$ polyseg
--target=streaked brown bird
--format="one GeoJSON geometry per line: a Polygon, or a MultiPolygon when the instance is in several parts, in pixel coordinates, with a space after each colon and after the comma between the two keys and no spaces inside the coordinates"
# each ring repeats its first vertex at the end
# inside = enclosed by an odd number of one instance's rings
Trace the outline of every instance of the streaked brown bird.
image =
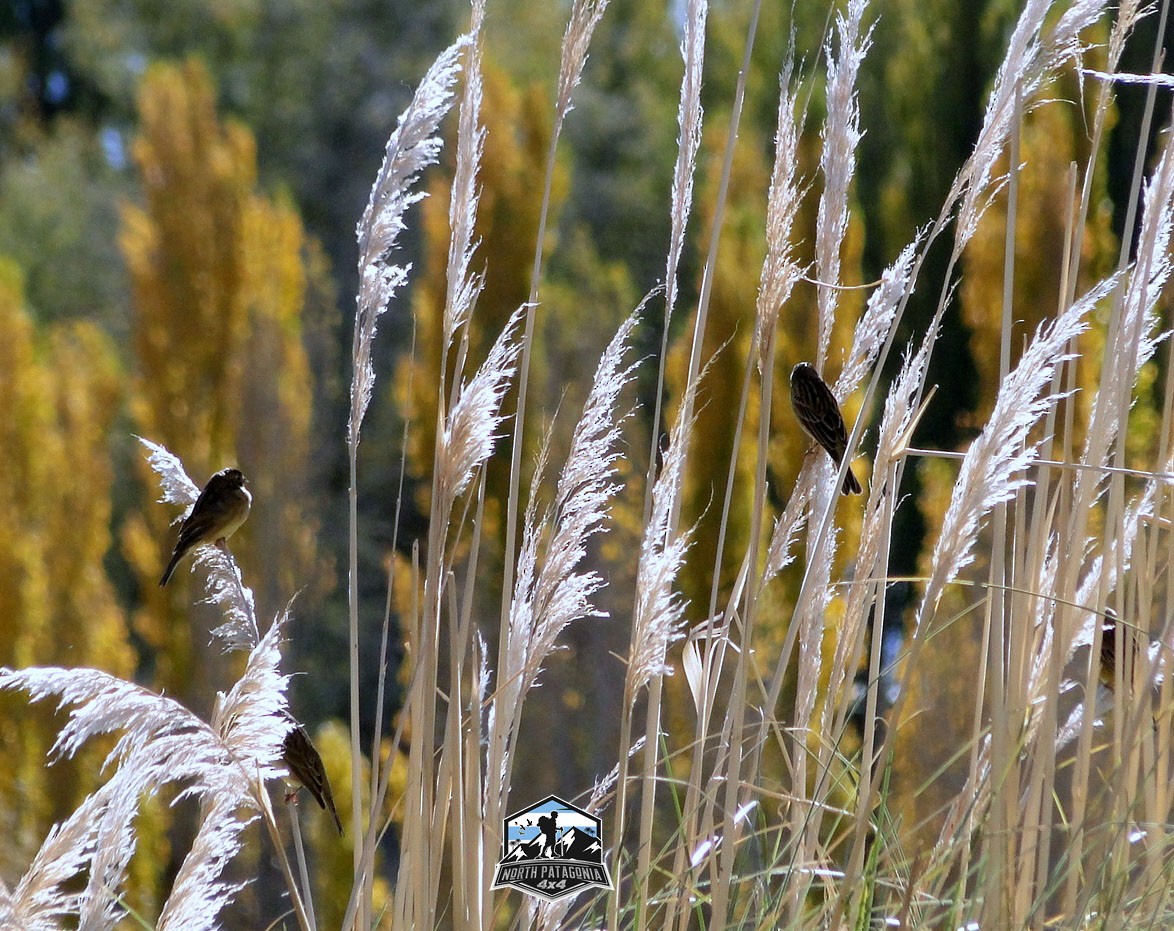
{"type": "MultiPolygon", "coordinates": [[[[848,437],[845,423],[838,405],[832,392],[812,365],[800,362],[794,368],[790,376],[791,399],[796,416],[805,433],[828,453],[838,469],[841,465],[846,451],[848,437]]],[[[842,485],[842,494],[862,494],[862,488],[849,466],[842,485]]]]}
{"type": "Polygon", "coordinates": [[[182,523],[177,541],[169,563],[159,582],[161,587],[167,584],[180,560],[196,546],[207,543],[220,545],[242,525],[248,516],[252,498],[245,478],[238,468],[226,468],[214,474],[201,492],[191,511],[182,523]]]}
{"type": "MultiPolygon", "coordinates": [[[[306,729],[291,715],[286,714],[293,726],[286,736],[283,745],[283,760],[292,779],[307,789],[320,807],[330,812],[340,836],[345,832],[337,810],[322,759],[312,742],[306,729]]],[[[287,797],[287,801],[296,795],[297,789],[287,797]]]]}

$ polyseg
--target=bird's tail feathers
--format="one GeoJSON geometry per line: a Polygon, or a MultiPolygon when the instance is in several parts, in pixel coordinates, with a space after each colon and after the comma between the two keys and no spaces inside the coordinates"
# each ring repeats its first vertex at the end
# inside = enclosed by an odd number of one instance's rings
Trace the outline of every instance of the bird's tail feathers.
{"type": "Polygon", "coordinates": [[[172,556],[159,582],[160,587],[166,586],[174,572],[183,554],[177,550],[172,556]]]}

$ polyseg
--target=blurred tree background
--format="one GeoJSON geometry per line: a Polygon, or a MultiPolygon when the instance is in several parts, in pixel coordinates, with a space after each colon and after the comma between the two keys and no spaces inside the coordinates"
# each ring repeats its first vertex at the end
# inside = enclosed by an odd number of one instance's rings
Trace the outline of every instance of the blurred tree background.
{"type": "MultiPolygon", "coordinates": [[[[207,644],[208,614],[187,571],[166,591],[155,586],[174,533],[132,434],[167,444],[201,484],[213,470],[238,462],[251,480],[257,505],[234,547],[266,618],[297,594],[288,657],[295,711],[313,728],[347,716],[344,431],[355,282],[354,230],[397,115],[435,55],[467,25],[468,8],[453,0],[12,0],[0,10],[0,494],[0,665],[95,665],[166,690],[204,711],[232,672],[207,644]]],[[[664,276],[680,70],[679,1],[613,0],[599,28],[558,156],[533,374],[526,469],[548,427],[556,464],[599,354],[619,323],[664,276]]],[[[872,49],[861,70],[862,145],[843,274],[846,284],[870,283],[938,209],[981,124],[983,100],[1020,5],[1006,0],[876,0],[872,49]]],[[[377,395],[360,446],[360,586],[365,685],[376,682],[378,631],[390,572],[426,534],[440,309],[443,305],[450,150],[405,238],[414,282],[390,310],[376,342],[377,395]],[[406,488],[399,527],[393,526],[402,461],[406,488]]],[[[696,619],[710,602],[715,531],[736,436],[732,424],[753,318],[780,73],[793,40],[803,74],[828,38],[825,4],[768,4],[758,28],[715,281],[708,350],[722,349],[702,388],[699,429],[708,453],[689,479],[686,520],[699,528],[684,583],[696,619]]],[[[475,265],[488,272],[469,347],[477,360],[510,313],[526,299],[565,5],[533,0],[489,0],[484,118],[488,133],[475,265]]],[[[655,388],[654,363],[640,372],[616,533],[591,556],[610,578],[609,620],[573,628],[528,717],[534,792],[580,793],[613,764],[628,606],[655,388]]],[[[917,437],[920,446],[956,448],[975,433],[996,377],[1001,217],[966,255],[966,283],[933,359],[939,391],[917,437]]],[[[91,756],[43,770],[55,723],[48,712],[17,728],[4,698],[0,745],[13,764],[0,779],[0,824],[12,841],[0,854],[0,876],[20,870],[45,833],[98,779],[91,756]]],[[[731,0],[711,10],[703,98],[707,113],[695,212],[671,343],[688,332],[751,3],[731,0]]],[[[1143,90],[1125,88],[1086,241],[1086,268],[1099,274],[1119,238],[1143,90]]],[[[1068,162],[1087,142],[1084,101],[1076,82],[1050,90],[1078,102],[1065,126],[1028,121],[1023,141],[1055,167],[1023,175],[1024,203],[1058,203],[1068,162]]],[[[891,572],[916,573],[926,527],[940,517],[943,477],[912,470],[891,572]]],[[[810,355],[814,288],[800,288],[782,317],[775,399],[783,397],[791,364],[810,355]]],[[[784,500],[804,449],[780,404],[774,411],[773,501],[784,500]]],[[[902,327],[907,338],[925,331],[948,256],[932,252],[902,327]]],[[[1064,222],[1061,211],[1018,214],[1024,255],[1054,250],[1064,222]]],[[[1017,282],[1017,306],[1037,307],[1022,332],[1055,307],[1057,284],[1026,271],[1017,282]]],[[[749,532],[749,501],[735,502],[718,584],[728,586],[749,532]]],[[[641,356],[659,352],[664,302],[650,301],[638,336],[641,356]]],[[[489,525],[498,535],[509,461],[489,471],[489,525]]],[[[494,628],[501,565],[485,556],[484,621],[494,628]]],[[[847,296],[832,346],[832,376],[862,298],[847,296]]],[[[802,252],[814,242],[815,188],[801,209],[802,252]]],[[[331,772],[345,765],[345,741],[321,731],[331,772]]],[[[687,345],[673,345],[666,390],[673,403],[687,345]]],[[[170,878],[145,871],[140,878],[146,908],[170,878]]],[[[818,132],[809,128],[800,145],[808,172],[818,163],[818,132]]],[[[821,87],[803,85],[811,126],[818,126],[821,87]]],[[[1134,38],[1129,56],[1148,57],[1154,20],[1134,38]]],[[[145,828],[156,853],[167,848],[163,828],[145,828]]]]}

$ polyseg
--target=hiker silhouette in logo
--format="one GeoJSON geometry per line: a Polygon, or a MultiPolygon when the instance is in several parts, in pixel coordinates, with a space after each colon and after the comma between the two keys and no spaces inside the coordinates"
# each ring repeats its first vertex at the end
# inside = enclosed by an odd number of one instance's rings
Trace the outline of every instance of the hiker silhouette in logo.
{"type": "Polygon", "coordinates": [[[539,855],[553,858],[557,857],[556,841],[557,837],[557,811],[551,811],[548,815],[538,817],[538,825],[544,836],[544,840],[539,855]]]}

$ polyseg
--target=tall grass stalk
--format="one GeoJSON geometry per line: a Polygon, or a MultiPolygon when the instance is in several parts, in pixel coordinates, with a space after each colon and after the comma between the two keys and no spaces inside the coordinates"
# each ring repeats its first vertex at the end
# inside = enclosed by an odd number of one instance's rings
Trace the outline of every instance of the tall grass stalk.
{"type": "MultiPolygon", "coordinates": [[[[452,89],[460,69],[459,57],[469,40],[466,35],[447,49],[431,68],[387,144],[384,158],[358,229],[360,286],[353,336],[351,400],[347,432],[349,480],[349,573],[348,577],[352,796],[352,831],[356,837],[365,834],[362,807],[359,680],[360,656],[358,609],[358,553],[357,460],[361,426],[372,397],[375,377],[371,354],[378,320],[396,291],[407,282],[409,267],[389,263],[403,227],[406,209],[423,195],[411,189],[423,169],[436,161],[441,145],[436,129],[452,103],[452,89]]],[[[355,843],[353,853],[354,875],[364,876],[363,847],[355,843]]],[[[362,927],[370,926],[369,914],[361,898],[358,919],[362,927]]]]}
{"type": "MultiPolygon", "coordinates": [[[[679,268],[692,206],[695,171],[702,135],[703,110],[700,97],[703,73],[708,3],[704,0],[688,0],[681,51],[684,64],[678,107],[678,149],[674,170],[670,202],[670,232],[665,280],[665,307],[650,437],[649,468],[643,516],[644,526],[636,596],[645,612],[633,620],[631,660],[642,650],[648,659],[639,673],[626,675],[616,807],[616,850],[624,843],[627,805],[627,770],[631,728],[630,717],[643,674],[649,672],[645,725],[640,817],[636,861],[637,888],[633,905],[639,923],[648,910],[659,765],[663,676],[653,671],[657,663],[665,663],[659,647],[669,645],[657,636],[650,645],[644,633],[651,629],[665,634],[675,623],[671,601],[672,585],[687,543],[686,537],[669,525],[680,480],[682,438],[672,438],[663,462],[658,462],[670,326],[679,293],[679,268]]],[[[619,922],[620,889],[613,894],[612,924],[619,922]]],[[[678,431],[687,433],[691,426],[678,419],[678,431]]]]}
{"type": "MultiPolygon", "coordinates": [[[[511,451],[511,465],[505,523],[506,528],[499,644],[504,648],[513,592],[520,492],[522,453],[531,357],[534,338],[535,315],[539,306],[540,285],[558,142],[567,116],[571,110],[573,90],[580,83],[592,35],[606,9],[607,0],[573,0],[569,20],[562,42],[553,130],[547,153],[523,338],[511,451]]],[[[496,824],[503,814],[497,792],[488,800],[487,819],[496,824]]],[[[499,745],[490,747],[489,771],[499,768],[505,748],[499,745]]],[[[506,657],[499,653],[498,668],[503,668],[506,657]]]]}

